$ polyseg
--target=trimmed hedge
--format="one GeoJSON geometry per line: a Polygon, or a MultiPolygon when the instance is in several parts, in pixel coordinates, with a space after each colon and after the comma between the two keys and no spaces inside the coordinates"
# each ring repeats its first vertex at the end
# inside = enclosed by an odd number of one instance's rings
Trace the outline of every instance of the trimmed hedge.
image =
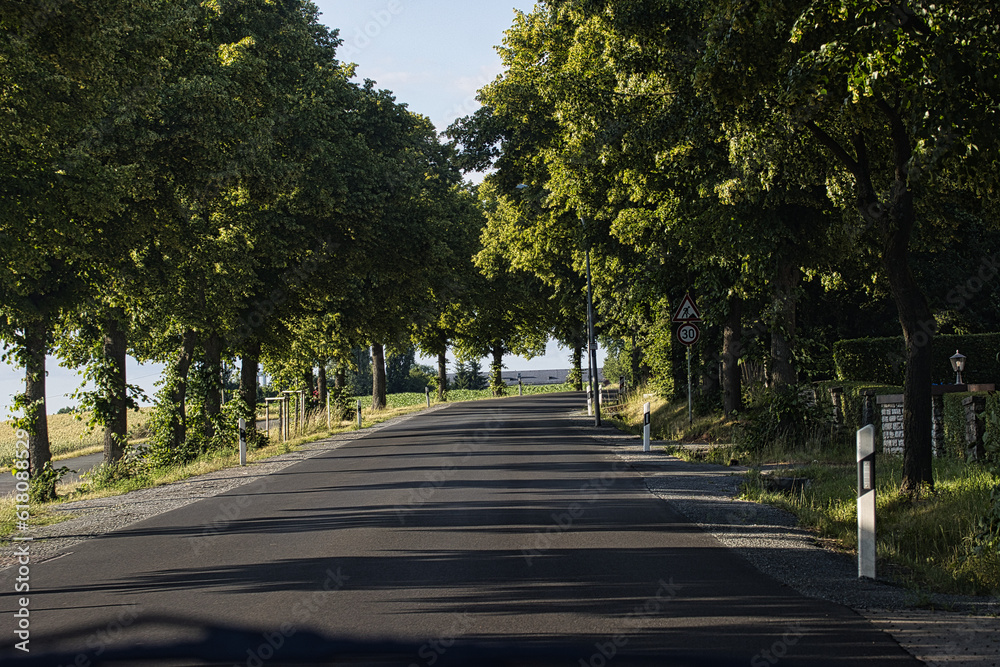
{"type": "MultiPolygon", "coordinates": [[[[905,376],[905,349],[902,337],[841,340],[834,344],[834,360],[838,377],[843,381],[880,383],[889,385],[902,384],[905,376]]],[[[932,355],[932,382],[943,384],[953,384],[955,375],[949,360],[957,348],[967,358],[967,367],[962,379],[968,383],[1000,383],[1000,362],[996,359],[1000,348],[1000,333],[968,335],[944,335],[935,337],[931,343],[932,355]]]]}

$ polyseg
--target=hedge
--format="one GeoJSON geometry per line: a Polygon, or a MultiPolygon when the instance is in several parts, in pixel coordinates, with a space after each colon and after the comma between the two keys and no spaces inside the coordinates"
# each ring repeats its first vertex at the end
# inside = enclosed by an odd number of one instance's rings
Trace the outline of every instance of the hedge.
{"type": "MultiPolygon", "coordinates": [[[[902,337],[841,340],[834,344],[834,359],[838,378],[843,381],[880,383],[891,385],[902,384],[905,376],[905,349],[902,337]]],[[[954,384],[955,374],[951,367],[950,357],[958,350],[967,357],[966,370],[963,374],[963,380],[967,383],[1000,383],[1000,362],[997,358],[1000,347],[1000,333],[967,335],[944,335],[935,337],[931,342],[932,358],[932,382],[943,384],[954,384]]]]}

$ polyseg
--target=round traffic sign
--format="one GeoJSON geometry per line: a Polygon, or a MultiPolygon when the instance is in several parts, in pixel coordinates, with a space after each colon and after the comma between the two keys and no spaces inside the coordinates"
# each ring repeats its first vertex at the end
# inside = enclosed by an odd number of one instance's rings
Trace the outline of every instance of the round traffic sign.
{"type": "Polygon", "coordinates": [[[677,332],[678,338],[682,344],[689,346],[696,344],[700,339],[700,330],[696,324],[690,323],[684,323],[679,327],[677,332]]]}

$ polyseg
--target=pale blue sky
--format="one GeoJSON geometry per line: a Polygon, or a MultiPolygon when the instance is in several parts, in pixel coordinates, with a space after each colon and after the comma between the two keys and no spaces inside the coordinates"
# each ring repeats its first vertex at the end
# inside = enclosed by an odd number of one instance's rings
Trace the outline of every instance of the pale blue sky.
{"type": "MultiPolygon", "coordinates": [[[[331,28],[339,28],[344,42],[338,54],[342,61],[358,63],[358,79],[374,79],[381,88],[393,91],[398,102],[407,104],[410,110],[429,117],[440,132],[456,119],[474,113],[479,106],[475,99],[476,91],[501,73],[501,63],[494,47],[502,43],[503,33],[512,23],[515,9],[529,12],[535,3],[522,0],[479,0],[475,2],[411,0],[320,0],[316,3],[322,14],[321,20],[331,28]]],[[[50,413],[74,403],[68,396],[80,383],[76,371],[59,367],[51,357],[48,361],[48,388],[47,407],[50,413]]],[[[505,359],[506,366],[513,371],[569,368],[569,352],[550,342],[547,354],[529,361],[511,357],[505,359]]],[[[0,420],[7,417],[12,395],[23,390],[23,370],[0,366],[0,420]]],[[[140,366],[130,359],[128,370],[129,382],[142,386],[151,399],[160,375],[159,366],[140,366]]],[[[601,350],[599,363],[604,363],[601,350]]]]}
{"type": "Polygon", "coordinates": [[[344,43],[338,53],[342,61],[358,63],[358,79],[372,78],[383,88],[394,91],[398,102],[406,103],[412,111],[428,116],[441,132],[457,118],[473,113],[479,106],[475,99],[476,91],[501,73],[501,63],[494,47],[502,42],[504,31],[512,25],[515,8],[529,13],[535,2],[508,0],[479,0],[475,2],[412,0],[320,0],[315,3],[322,13],[321,20],[331,28],[338,28],[344,43]]]}

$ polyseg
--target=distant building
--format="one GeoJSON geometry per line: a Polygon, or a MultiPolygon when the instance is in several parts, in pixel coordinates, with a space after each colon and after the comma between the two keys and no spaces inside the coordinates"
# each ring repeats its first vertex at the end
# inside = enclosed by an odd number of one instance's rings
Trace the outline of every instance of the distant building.
{"type": "MultiPolygon", "coordinates": [[[[503,370],[502,378],[508,386],[516,386],[518,382],[518,373],[521,373],[521,381],[526,385],[543,385],[562,384],[567,382],[570,371],[569,369],[556,369],[552,370],[539,370],[517,371],[503,370]]],[[[583,371],[583,382],[589,381],[589,370],[584,366],[583,371]]],[[[455,380],[455,373],[448,373],[449,384],[455,380]]],[[[599,369],[598,380],[604,382],[603,371],[599,369]]]]}

